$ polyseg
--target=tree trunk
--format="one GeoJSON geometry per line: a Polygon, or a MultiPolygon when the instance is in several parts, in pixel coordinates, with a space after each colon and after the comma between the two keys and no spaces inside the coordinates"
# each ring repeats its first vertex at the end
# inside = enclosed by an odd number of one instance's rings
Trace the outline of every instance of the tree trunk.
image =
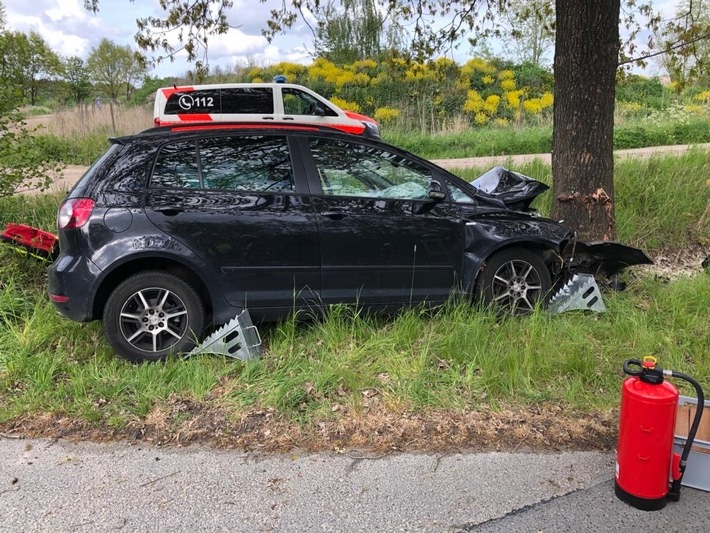
{"type": "Polygon", "coordinates": [[[556,0],[556,41],[554,61],[555,85],[552,166],[554,199],[551,217],[564,221],[566,226],[576,231],[581,240],[612,240],[616,238],[613,178],[613,140],[615,83],[620,42],[619,33],[620,0],[556,0]]]}

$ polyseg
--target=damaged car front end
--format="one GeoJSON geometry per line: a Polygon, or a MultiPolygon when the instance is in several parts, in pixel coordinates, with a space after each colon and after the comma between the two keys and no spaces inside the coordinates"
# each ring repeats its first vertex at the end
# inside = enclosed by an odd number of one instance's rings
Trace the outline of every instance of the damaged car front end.
{"type": "Polygon", "coordinates": [[[517,313],[530,312],[537,303],[547,304],[552,294],[556,295],[556,309],[565,308],[564,300],[570,301],[578,297],[577,291],[589,291],[591,282],[598,293],[594,278],[610,281],[621,271],[629,266],[653,263],[651,259],[641,250],[615,242],[584,242],[578,240],[576,234],[556,221],[538,216],[536,211],[530,207],[532,201],[549,188],[546,184],[519,173],[497,166],[470,183],[476,188],[478,201],[490,205],[490,209],[481,209],[480,205],[467,216],[464,258],[464,278],[475,280],[473,289],[487,303],[510,309],[517,313]],[[541,271],[540,262],[544,264],[547,273],[541,271]],[[579,275],[584,275],[584,283],[579,282],[579,275]]]}

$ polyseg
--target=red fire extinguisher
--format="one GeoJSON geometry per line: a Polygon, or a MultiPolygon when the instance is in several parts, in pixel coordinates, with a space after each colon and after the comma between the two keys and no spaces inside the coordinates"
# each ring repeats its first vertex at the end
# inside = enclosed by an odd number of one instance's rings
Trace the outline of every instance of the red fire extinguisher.
{"type": "Polygon", "coordinates": [[[701,420],[704,403],[704,395],[699,383],[694,379],[682,373],[663,369],[657,366],[655,357],[647,356],[643,361],[632,359],[624,361],[623,370],[629,377],[624,382],[622,388],[615,480],[615,494],[623,501],[641,510],[655,510],[663,508],[668,500],[679,501],[680,487],[688,456],[701,420]],[[673,452],[674,431],[679,393],[674,385],[664,380],[664,377],[675,377],[687,381],[693,385],[697,393],[698,405],[682,454],[673,452]]]}

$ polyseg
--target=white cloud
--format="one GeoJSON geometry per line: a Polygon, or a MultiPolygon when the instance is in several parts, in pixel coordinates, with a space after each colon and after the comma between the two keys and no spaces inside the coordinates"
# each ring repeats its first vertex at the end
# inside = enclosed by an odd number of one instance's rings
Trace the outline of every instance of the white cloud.
{"type": "Polygon", "coordinates": [[[56,23],[67,19],[84,24],[88,24],[96,26],[100,22],[95,18],[89,17],[87,12],[83,7],[78,0],[56,0],[56,6],[46,10],[45,13],[50,20],[56,23]]]}

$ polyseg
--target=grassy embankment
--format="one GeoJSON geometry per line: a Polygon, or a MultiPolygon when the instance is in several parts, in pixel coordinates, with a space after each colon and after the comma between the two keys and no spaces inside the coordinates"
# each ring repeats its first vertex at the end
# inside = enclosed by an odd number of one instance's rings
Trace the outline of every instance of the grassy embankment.
{"type": "MultiPolygon", "coordinates": [[[[102,336],[101,323],[77,324],[61,319],[45,296],[46,265],[14,252],[8,245],[0,248],[0,423],[3,427],[39,428],[55,434],[72,419],[83,428],[125,434],[126,428],[161,427],[164,434],[176,434],[200,427],[203,435],[231,430],[232,434],[249,431],[250,420],[279,420],[287,427],[278,438],[299,447],[304,442],[286,434],[296,428],[316,439],[324,427],[345,427],[352,418],[387,417],[391,433],[414,413],[433,413],[444,423],[461,413],[511,412],[516,425],[526,426],[526,414],[552,408],[556,417],[568,412],[572,417],[550,422],[550,429],[578,417],[591,417],[617,406],[623,359],[656,354],[663,365],[693,375],[710,388],[710,277],[707,273],[668,282],[649,274],[627,275],[628,291],[605,294],[606,314],[569,313],[553,317],[539,311],[527,318],[501,320],[462,301],[434,311],[411,310],[390,318],[372,318],[348,309],[336,308],[321,322],[299,323],[292,320],[261,328],[266,345],[261,359],[247,364],[205,356],[186,361],[174,359],[164,364],[133,366],[117,359],[102,336]]],[[[653,251],[670,248],[680,254],[686,246],[710,243],[710,225],[706,211],[710,194],[710,155],[697,151],[681,157],[619,162],[616,171],[619,240],[653,251]]],[[[15,220],[52,230],[59,196],[13,197],[0,201],[0,226],[15,220]]],[[[550,167],[535,162],[517,170],[549,182],[550,167]]],[[[537,203],[544,212],[551,199],[546,195],[537,203]]],[[[440,427],[425,431],[444,433],[460,429],[440,427]]],[[[381,432],[373,435],[371,444],[386,437],[381,432]]],[[[407,448],[406,434],[395,446],[407,448]]],[[[500,430],[499,440],[506,442],[506,431],[500,430]]],[[[474,168],[465,173],[472,178],[478,173],[474,168]]],[[[362,442],[343,439],[345,445],[362,442]]]]}

